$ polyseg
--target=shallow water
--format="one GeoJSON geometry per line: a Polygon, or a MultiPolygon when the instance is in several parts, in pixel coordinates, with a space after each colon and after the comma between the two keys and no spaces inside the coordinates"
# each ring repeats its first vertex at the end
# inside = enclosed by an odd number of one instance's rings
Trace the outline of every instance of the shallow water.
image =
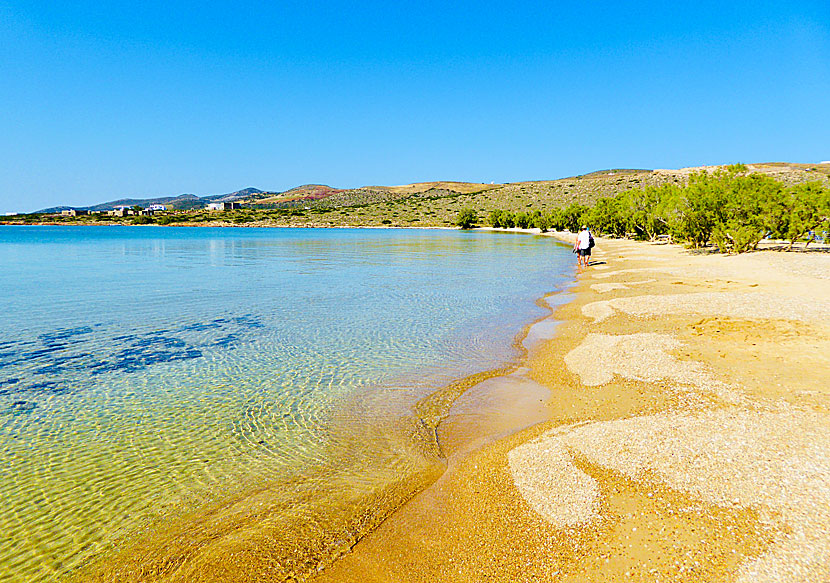
{"type": "Polygon", "coordinates": [[[343,485],[343,468],[349,466],[349,487],[365,482],[353,501],[360,504],[403,475],[426,472],[411,441],[418,427],[389,421],[404,416],[415,399],[458,378],[516,358],[513,339],[522,326],[545,314],[533,301],[559,287],[572,268],[570,253],[550,239],[523,235],[427,230],[247,229],[123,227],[0,227],[0,282],[5,310],[0,326],[0,483],[5,499],[0,511],[0,581],[53,581],[123,546],[123,540],[173,524],[186,531],[190,527],[179,518],[229,500],[253,500],[251,493],[268,490],[272,517],[305,507],[300,498],[320,501],[343,485]],[[281,484],[282,507],[274,506],[273,484],[281,484]]]}

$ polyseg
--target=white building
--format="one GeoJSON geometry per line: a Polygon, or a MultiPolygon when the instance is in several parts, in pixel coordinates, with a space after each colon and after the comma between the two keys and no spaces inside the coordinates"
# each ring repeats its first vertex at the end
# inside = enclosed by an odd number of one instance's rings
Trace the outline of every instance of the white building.
{"type": "Polygon", "coordinates": [[[233,210],[241,208],[239,203],[235,202],[219,202],[217,203],[210,203],[206,206],[206,210],[219,211],[233,210]]]}

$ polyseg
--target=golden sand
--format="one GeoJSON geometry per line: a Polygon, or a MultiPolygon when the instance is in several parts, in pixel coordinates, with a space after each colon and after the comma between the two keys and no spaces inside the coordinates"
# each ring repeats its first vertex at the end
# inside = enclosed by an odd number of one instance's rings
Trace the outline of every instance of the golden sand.
{"type": "Polygon", "coordinates": [[[600,263],[580,274],[575,299],[555,314],[562,322],[555,337],[535,351],[521,375],[549,390],[545,421],[510,435],[510,426],[517,430],[540,416],[526,385],[500,386],[496,378],[477,390],[482,412],[460,404],[438,428],[463,445],[449,458],[447,472],[315,579],[319,581],[817,581],[830,580],[830,368],[830,262],[827,254],[758,254],[736,257],[694,255],[675,246],[599,240],[594,259],[600,263]]]}
{"type": "Polygon", "coordinates": [[[366,450],[333,452],[351,460],[341,483],[303,480],[250,488],[238,496],[129,541],[105,561],[78,575],[82,581],[295,581],[341,582],[500,581],[604,582],[627,581],[830,581],[830,345],[830,254],[754,254],[736,257],[694,255],[671,245],[598,240],[593,267],[579,274],[573,300],[558,309],[555,337],[537,344],[519,364],[465,378],[426,398],[402,394],[390,410],[388,425],[365,419],[366,450]],[[381,475],[384,488],[363,481],[368,474],[381,475]]]}

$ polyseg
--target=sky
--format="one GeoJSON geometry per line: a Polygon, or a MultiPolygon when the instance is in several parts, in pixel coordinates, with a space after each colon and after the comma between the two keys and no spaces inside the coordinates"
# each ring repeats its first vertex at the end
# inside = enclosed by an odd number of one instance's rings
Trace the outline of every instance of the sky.
{"type": "Polygon", "coordinates": [[[830,1],[793,2],[510,2],[354,2],[186,2],[173,0],[111,3],[105,1],[25,2],[0,0],[0,212],[30,211],[60,204],[83,206],[120,198],[220,194],[251,186],[276,192],[312,182],[342,188],[442,180],[496,183],[560,178],[608,168],[674,168],[711,164],[776,161],[811,162],[830,160],[830,1]]]}

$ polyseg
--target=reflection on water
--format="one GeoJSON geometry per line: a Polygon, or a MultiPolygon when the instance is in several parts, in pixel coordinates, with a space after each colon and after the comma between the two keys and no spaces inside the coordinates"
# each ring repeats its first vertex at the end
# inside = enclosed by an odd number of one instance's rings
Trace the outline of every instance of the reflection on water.
{"type": "MultiPolygon", "coordinates": [[[[228,551],[234,537],[216,535],[231,528],[244,530],[265,564],[280,555],[265,542],[293,532],[294,544],[309,547],[285,556],[280,572],[303,567],[286,561],[319,561],[382,516],[384,509],[436,472],[434,453],[423,449],[418,422],[407,415],[417,397],[456,378],[512,358],[511,340],[522,325],[543,313],[532,301],[557,286],[569,258],[549,240],[537,237],[434,231],[135,228],[114,227],[0,227],[0,282],[7,308],[0,324],[0,481],[5,503],[0,509],[0,581],[51,581],[101,556],[121,556],[119,567],[185,572],[169,556],[187,557],[186,545],[210,543],[228,551]],[[163,566],[136,565],[132,554],[144,545],[170,550],[163,566]],[[329,500],[349,501],[350,512],[319,514],[329,500]],[[194,534],[194,519],[204,526],[204,540],[194,534]],[[129,553],[121,540],[142,540],[129,553]],[[310,530],[303,536],[296,532],[297,519],[310,530]]],[[[186,563],[189,569],[215,569],[206,558],[186,563]]]]}

